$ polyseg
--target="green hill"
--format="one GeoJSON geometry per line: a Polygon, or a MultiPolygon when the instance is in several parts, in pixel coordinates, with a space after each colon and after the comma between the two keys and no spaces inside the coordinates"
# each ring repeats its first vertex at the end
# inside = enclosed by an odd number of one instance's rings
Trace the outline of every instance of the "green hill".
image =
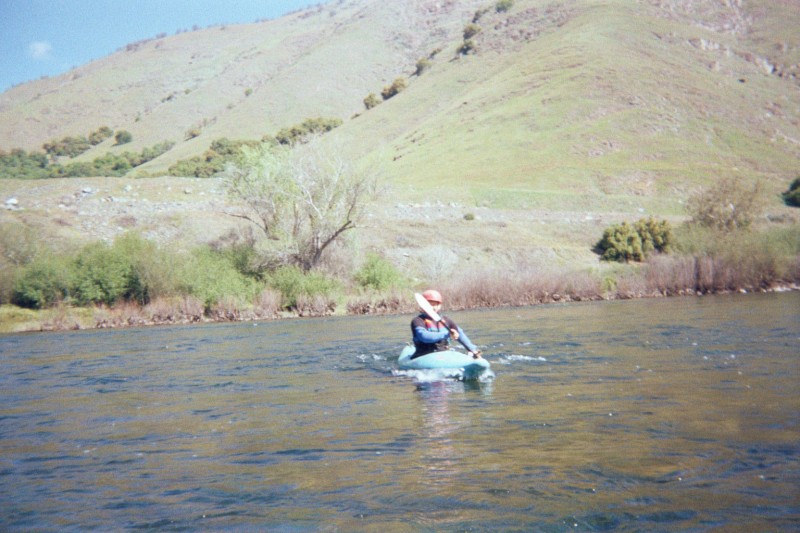
{"type": "MultiPolygon", "coordinates": [[[[680,220],[688,196],[724,176],[763,181],[773,199],[768,208],[775,217],[795,217],[778,196],[800,172],[800,11],[794,1],[588,0],[515,0],[505,12],[492,0],[385,2],[378,0],[339,0],[271,21],[238,26],[216,27],[141,42],[61,76],[20,85],[0,95],[0,149],[38,150],[47,141],[69,135],[85,135],[101,126],[132,132],[134,142],[116,147],[110,138],[77,158],[85,162],[108,152],[140,150],[166,140],[177,143],[170,151],[132,171],[128,176],[162,176],[174,162],[203,153],[216,138],[257,139],[312,117],[334,117],[344,122],[327,136],[356,161],[380,163],[391,189],[356,239],[360,249],[377,248],[416,273],[434,258],[445,270],[460,262],[534,261],[596,265],[591,249],[607,224],[651,214],[680,220]],[[398,76],[408,79],[405,91],[367,111],[362,100],[370,93],[378,94],[398,76]],[[475,25],[469,54],[462,54],[465,26],[475,25]],[[416,76],[417,60],[429,57],[427,69],[416,76]]],[[[192,202],[175,202],[149,226],[170,223],[186,231],[159,234],[162,239],[204,239],[223,232],[227,218],[213,214],[215,232],[188,230],[196,216],[192,202]]],[[[50,214],[43,208],[5,215],[59,234],[71,228],[84,237],[95,235],[62,212],[62,224],[45,225],[50,214]]],[[[1,180],[2,195],[44,195],[43,185],[1,180]]],[[[167,178],[157,178],[147,190],[173,187],[167,178]]],[[[135,219],[123,228],[141,226],[146,216],[127,215],[135,219]]],[[[207,191],[223,200],[221,186],[207,191]]],[[[56,180],[69,190],[74,182],[56,180]]]]}

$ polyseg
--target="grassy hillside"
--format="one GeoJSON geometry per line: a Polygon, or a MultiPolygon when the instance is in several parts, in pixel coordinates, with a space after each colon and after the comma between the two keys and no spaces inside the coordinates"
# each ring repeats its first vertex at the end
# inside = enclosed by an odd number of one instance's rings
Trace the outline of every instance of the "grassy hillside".
{"type": "MultiPolygon", "coordinates": [[[[35,149],[51,138],[88,133],[101,125],[132,131],[135,141],[126,149],[137,149],[164,140],[183,141],[187,130],[200,124],[204,134],[177,147],[171,159],[203,151],[215,137],[257,138],[315,115],[347,117],[362,108],[362,98],[406,71],[412,71],[417,58],[441,42],[452,39],[481,2],[470,0],[437,7],[435,2],[411,6],[367,0],[353,1],[335,1],[276,20],[246,25],[222,26],[129,44],[125,49],[56,78],[40,80],[14,88],[0,95],[0,147],[35,149]]],[[[101,154],[110,148],[110,143],[93,151],[101,154]]]]}
{"type": "MultiPolygon", "coordinates": [[[[38,149],[45,141],[67,135],[85,135],[103,125],[132,132],[134,143],[114,148],[111,138],[79,157],[85,161],[109,151],[138,150],[168,139],[177,143],[171,151],[133,171],[131,175],[162,176],[173,162],[202,153],[215,138],[255,139],[311,117],[339,117],[345,122],[328,136],[356,160],[381,164],[391,189],[362,231],[352,237],[360,250],[380,248],[409,270],[425,275],[462,265],[504,262],[597,265],[591,247],[607,224],[653,214],[680,220],[688,196],[725,175],[762,180],[771,196],[770,212],[783,218],[793,216],[777,197],[800,172],[800,36],[800,11],[794,1],[586,0],[516,0],[509,11],[498,12],[492,0],[385,2],[378,0],[338,0],[276,20],[247,25],[210,28],[139,43],[59,77],[21,85],[0,95],[0,148],[38,149]],[[362,100],[370,92],[378,93],[398,75],[408,78],[408,89],[366,112],[362,100]],[[473,21],[480,30],[473,38],[474,51],[460,55],[464,27],[473,21]],[[417,59],[432,55],[430,67],[419,76],[413,75],[417,59]],[[186,139],[190,128],[200,128],[199,137],[186,139]]],[[[172,202],[156,213],[138,211],[142,200],[118,192],[129,181],[108,182],[108,196],[125,195],[130,212],[121,211],[119,202],[108,202],[119,225],[85,224],[76,213],[60,213],[52,225],[54,204],[40,203],[26,212],[3,214],[51,233],[112,237],[115,231],[140,227],[162,239],[207,239],[224,232],[224,187],[215,185],[203,191],[215,198],[213,232],[199,213],[212,208],[202,202],[172,202]]],[[[43,184],[21,184],[1,179],[2,194],[36,199],[43,184]]],[[[158,177],[162,181],[146,188],[156,194],[193,187],[158,177]]],[[[77,183],[59,179],[60,195],[78,193],[77,183]]]]}
{"type": "MultiPolygon", "coordinates": [[[[688,196],[724,176],[736,175],[748,180],[762,179],[773,198],[770,210],[787,213],[776,197],[798,170],[798,80],[765,70],[763,62],[778,62],[750,51],[748,39],[761,23],[775,24],[775,17],[798,17],[787,10],[757,10],[745,29],[727,30],[725,21],[732,13],[710,3],[692,19],[687,4],[677,11],[666,5],[620,2],[516,3],[509,13],[488,12],[479,22],[483,30],[475,37],[477,53],[454,60],[458,41],[441,53],[430,70],[417,79],[402,94],[336,130],[358,154],[375,151],[388,161],[387,170],[396,185],[395,196],[407,202],[384,215],[405,224],[386,224],[399,244],[429,241],[432,229],[436,228],[438,244],[416,250],[420,256],[442,254],[441,247],[496,262],[506,256],[591,265],[590,247],[607,223],[653,214],[681,218],[688,196]],[[466,224],[461,217],[470,210],[484,216],[480,223],[466,224]],[[407,207],[423,198],[430,200],[431,209],[407,207]]],[[[397,258],[413,254],[413,246],[399,246],[397,258]]],[[[796,38],[784,48],[796,51],[796,38]]]]}
{"type": "Polygon", "coordinates": [[[500,14],[488,15],[481,21],[486,28],[476,39],[478,54],[438,64],[400,96],[346,127],[354,131],[355,146],[376,138],[391,144],[394,173],[408,184],[469,184],[478,200],[488,188],[510,190],[517,205],[533,204],[564,208],[563,192],[572,197],[577,192],[598,198],[597,208],[611,208],[616,194],[658,197],[669,213],[689,189],[727,173],[738,172],[766,178],[783,186],[798,161],[798,81],[765,73],[756,61],[723,50],[705,51],[694,47],[693,40],[717,38],[725,46],[738,46],[738,37],[667,19],[659,9],[639,6],[634,10],[625,2],[571,4],[549,15],[535,3],[516,2],[507,25],[500,14]],[[533,35],[516,41],[507,37],[528,31],[533,35]]]}

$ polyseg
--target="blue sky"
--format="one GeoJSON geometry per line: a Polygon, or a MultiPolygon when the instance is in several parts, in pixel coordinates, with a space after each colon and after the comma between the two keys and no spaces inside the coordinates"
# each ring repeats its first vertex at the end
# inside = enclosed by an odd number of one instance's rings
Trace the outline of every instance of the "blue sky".
{"type": "Polygon", "coordinates": [[[203,28],[211,25],[245,23],[274,18],[303,7],[325,3],[324,0],[25,0],[0,0],[0,93],[17,84],[47,76],[54,76],[91,61],[108,55],[129,43],[153,37],[161,33],[171,35],[180,30],[190,30],[195,26],[203,28]]]}

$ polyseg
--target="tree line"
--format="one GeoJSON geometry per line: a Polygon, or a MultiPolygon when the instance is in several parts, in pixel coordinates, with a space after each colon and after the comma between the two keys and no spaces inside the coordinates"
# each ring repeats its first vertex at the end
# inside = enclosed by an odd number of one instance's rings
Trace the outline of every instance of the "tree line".
{"type": "MultiPolygon", "coordinates": [[[[131,170],[160,156],[172,149],[176,143],[170,141],[160,142],[137,153],[128,151],[118,154],[107,153],[90,161],[63,162],[78,156],[112,136],[115,138],[115,145],[127,144],[134,139],[126,129],[114,133],[109,127],[102,127],[86,136],[68,136],[45,143],[42,151],[28,151],[21,149],[13,149],[8,152],[0,150],[0,178],[25,179],[36,179],[78,177],[108,177],[123,176],[131,170]]],[[[273,135],[265,135],[259,140],[233,140],[226,138],[216,138],[202,155],[180,160],[168,168],[168,175],[183,177],[211,177],[223,171],[228,164],[235,163],[242,157],[242,147],[255,147],[263,143],[274,145],[291,146],[304,142],[311,136],[324,134],[341,125],[342,119],[318,117],[306,119],[299,124],[283,128],[273,135]]]]}
{"type": "Polygon", "coordinates": [[[90,161],[80,161],[64,162],[65,159],[71,159],[79,156],[113,136],[117,145],[127,144],[133,140],[132,134],[125,130],[120,130],[115,133],[108,127],[103,126],[86,136],[68,136],[44,143],[42,151],[28,152],[22,149],[13,149],[8,152],[0,150],[0,178],[13,179],[38,179],[72,177],[123,176],[132,169],[156,158],[170,150],[176,144],[167,140],[137,152],[128,151],[118,154],[107,153],[90,161]]]}

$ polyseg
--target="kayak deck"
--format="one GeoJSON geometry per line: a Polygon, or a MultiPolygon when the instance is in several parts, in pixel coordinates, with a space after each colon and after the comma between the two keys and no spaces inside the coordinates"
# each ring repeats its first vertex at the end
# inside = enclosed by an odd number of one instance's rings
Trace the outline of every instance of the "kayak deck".
{"type": "Polygon", "coordinates": [[[453,350],[434,352],[412,359],[415,350],[414,346],[405,346],[398,360],[399,368],[405,370],[462,370],[464,379],[472,379],[479,376],[490,368],[490,364],[486,359],[473,357],[472,355],[453,350]]]}

